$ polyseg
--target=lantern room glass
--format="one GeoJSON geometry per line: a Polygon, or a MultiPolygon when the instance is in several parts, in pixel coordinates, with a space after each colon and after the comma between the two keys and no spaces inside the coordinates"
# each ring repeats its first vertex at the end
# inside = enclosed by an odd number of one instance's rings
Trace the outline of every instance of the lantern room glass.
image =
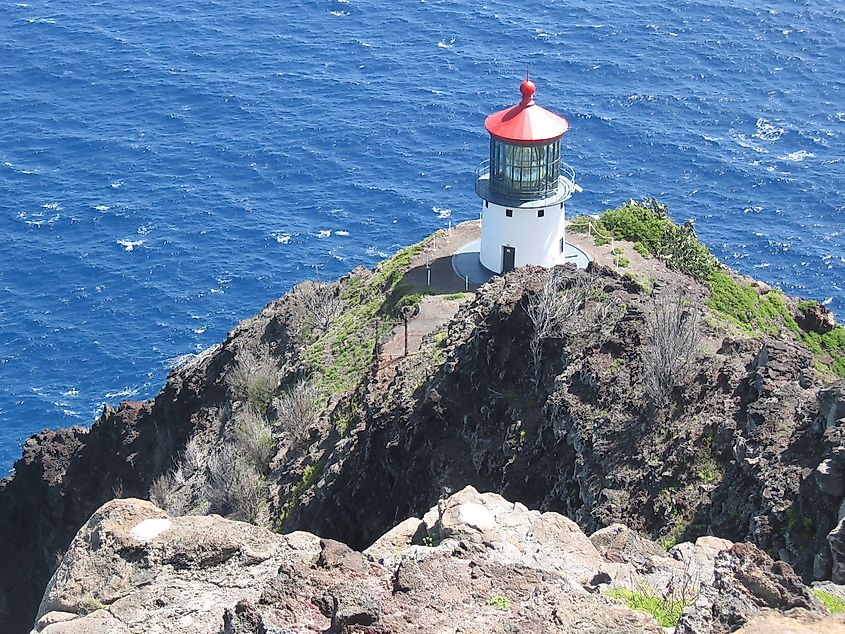
{"type": "Polygon", "coordinates": [[[507,143],[491,136],[490,149],[490,185],[492,190],[503,195],[520,199],[531,199],[542,198],[553,194],[557,189],[560,171],[560,138],[548,143],[530,144],[521,144],[507,143]]]}

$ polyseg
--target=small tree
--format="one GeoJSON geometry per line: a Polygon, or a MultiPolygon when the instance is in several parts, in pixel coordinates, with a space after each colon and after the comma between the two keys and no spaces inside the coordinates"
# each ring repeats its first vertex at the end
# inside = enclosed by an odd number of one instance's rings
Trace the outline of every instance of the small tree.
{"type": "Polygon", "coordinates": [[[678,292],[668,291],[654,300],[653,309],[646,317],[647,342],[642,349],[643,380],[646,392],[654,404],[659,407],[667,405],[675,388],[689,382],[694,358],[702,338],[700,325],[701,311],[700,307],[678,292]]]}

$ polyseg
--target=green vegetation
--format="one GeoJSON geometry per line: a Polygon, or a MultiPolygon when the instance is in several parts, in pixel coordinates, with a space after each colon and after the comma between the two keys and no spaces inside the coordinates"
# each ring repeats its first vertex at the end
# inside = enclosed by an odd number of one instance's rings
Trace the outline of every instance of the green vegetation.
{"type": "Polygon", "coordinates": [[[405,294],[405,289],[400,285],[393,294],[399,296],[393,305],[396,312],[397,312],[406,307],[418,306],[429,293],[417,293],[405,294]]]}
{"type": "Polygon", "coordinates": [[[611,363],[609,367],[609,371],[611,374],[615,374],[619,372],[625,361],[624,357],[615,357],[611,363]]]}
{"type": "Polygon", "coordinates": [[[839,597],[821,590],[813,588],[811,591],[831,614],[836,614],[845,612],[845,600],[839,597]]]}
{"type": "Polygon", "coordinates": [[[446,295],[444,299],[448,301],[455,301],[462,300],[468,297],[469,294],[465,292],[459,292],[446,295]]]}
{"type": "Polygon", "coordinates": [[[630,264],[630,260],[626,257],[622,255],[615,257],[616,265],[621,268],[627,268],[630,264]]]}
{"type": "Polygon", "coordinates": [[[801,516],[801,512],[794,507],[786,508],[785,517],[786,515],[786,525],[787,531],[792,533],[797,543],[802,544],[808,544],[812,541],[815,531],[814,520],[809,516],[801,516]]]}
{"type": "Polygon", "coordinates": [[[505,611],[510,610],[511,606],[510,600],[506,597],[499,594],[497,594],[490,597],[488,604],[494,607],[495,609],[505,611]]]}
{"type": "Polygon", "coordinates": [[[340,295],[346,307],[331,324],[326,332],[307,344],[304,361],[313,373],[315,385],[324,397],[340,394],[354,387],[371,362],[376,338],[390,330],[391,326],[385,321],[378,325],[380,318],[395,319],[395,308],[403,301],[411,305],[422,297],[408,294],[399,284],[412,260],[430,241],[430,236],[421,242],[401,250],[391,258],[379,264],[368,278],[353,276],[346,281],[340,295]]]}
{"type": "Polygon", "coordinates": [[[696,476],[705,483],[713,483],[719,480],[722,475],[722,471],[718,463],[712,454],[709,449],[705,449],[698,457],[695,467],[696,476]]]}
{"type": "Polygon", "coordinates": [[[316,463],[309,465],[305,467],[300,481],[296,488],[296,493],[300,494],[315,484],[325,465],[325,461],[320,460],[316,463]]]}
{"type": "MultiPolygon", "coordinates": [[[[631,201],[617,208],[605,211],[598,220],[583,216],[574,218],[568,227],[572,232],[586,233],[590,222],[603,234],[634,243],[634,248],[643,256],[661,259],[670,268],[688,275],[710,288],[711,296],[708,305],[715,315],[750,335],[764,333],[775,336],[783,336],[788,330],[814,353],[825,358],[817,361],[817,367],[845,377],[845,328],[838,326],[829,333],[804,332],[798,325],[781,292],[776,290],[761,294],[755,287],[738,281],[697,238],[692,220],[678,226],[669,218],[667,207],[652,198],[639,202],[631,201]]],[[[818,303],[805,299],[798,306],[805,310],[813,307],[818,303]]],[[[596,244],[606,244],[607,240],[596,237],[596,244]]]]}
{"type": "Polygon", "coordinates": [[[89,614],[94,612],[98,610],[106,609],[107,605],[100,600],[95,597],[91,596],[86,596],[82,601],[81,606],[85,614],[89,614]]]}
{"type": "Polygon", "coordinates": [[[292,496],[284,502],[274,523],[274,530],[280,533],[283,528],[284,523],[298,504],[303,493],[316,483],[325,465],[325,461],[321,460],[305,467],[300,480],[294,488],[292,496]]]}
{"type": "Polygon", "coordinates": [[[619,588],[610,590],[607,594],[612,598],[619,600],[631,609],[651,614],[662,627],[675,627],[680,619],[683,609],[693,602],[667,597],[661,598],[644,588],[639,592],[619,588]]]}
{"type": "Polygon", "coordinates": [[[655,512],[662,514],[666,521],[669,528],[665,535],[658,543],[667,551],[676,545],[689,526],[690,522],[688,515],[688,511],[684,512],[676,503],[676,499],[679,495],[680,491],[674,487],[667,487],[660,490],[655,501],[655,512]]]}

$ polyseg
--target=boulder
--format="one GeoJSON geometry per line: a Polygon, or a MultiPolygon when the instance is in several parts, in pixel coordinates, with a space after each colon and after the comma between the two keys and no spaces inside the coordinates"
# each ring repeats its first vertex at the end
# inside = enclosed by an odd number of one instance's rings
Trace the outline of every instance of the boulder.
{"type": "Polygon", "coordinates": [[[800,305],[796,321],[803,330],[823,334],[832,331],[836,326],[836,320],[834,314],[823,305],[817,302],[800,305]]]}

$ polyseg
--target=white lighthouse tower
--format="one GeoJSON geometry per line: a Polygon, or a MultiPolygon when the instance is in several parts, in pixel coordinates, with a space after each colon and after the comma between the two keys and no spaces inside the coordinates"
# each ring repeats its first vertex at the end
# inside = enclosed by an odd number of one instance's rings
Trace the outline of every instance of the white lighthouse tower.
{"type": "Polygon", "coordinates": [[[476,173],[476,192],[483,200],[480,251],[480,263],[493,273],[505,273],[519,266],[534,264],[550,267],[565,261],[565,203],[579,187],[575,184],[575,171],[561,160],[561,139],[570,126],[565,119],[537,105],[533,99],[536,88],[533,82],[527,79],[520,84],[522,98],[519,104],[491,115],[485,120],[485,126],[490,135],[490,158],[481,164],[476,173]]]}

